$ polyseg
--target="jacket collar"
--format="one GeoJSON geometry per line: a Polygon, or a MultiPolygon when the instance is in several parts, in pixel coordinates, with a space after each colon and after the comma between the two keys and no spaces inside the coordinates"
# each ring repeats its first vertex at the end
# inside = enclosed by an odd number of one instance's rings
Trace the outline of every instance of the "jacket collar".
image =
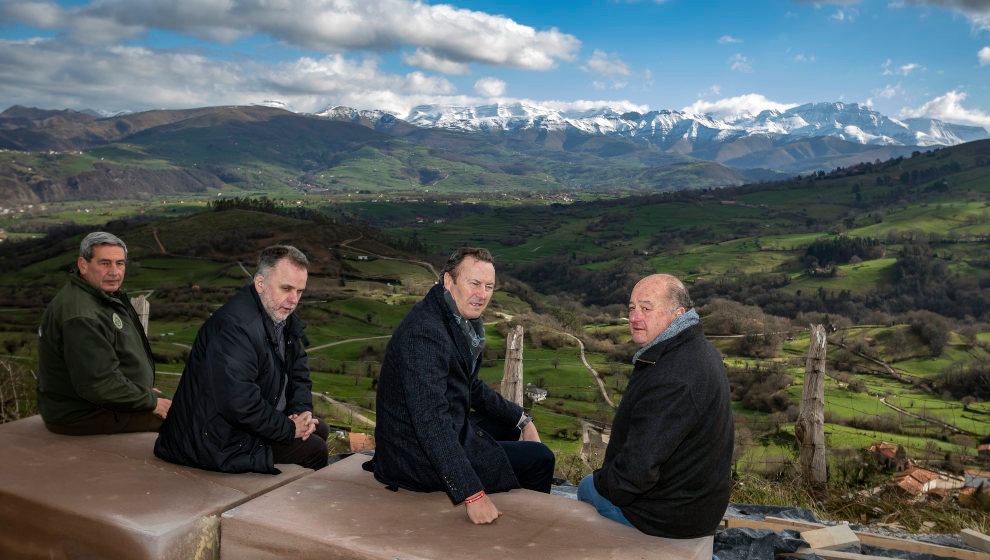
{"type": "Polygon", "coordinates": [[[648,348],[635,360],[634,365],[636,369],[657,363],[663,355],[687,341],[698,336],[703,336],[703,326],[699,323],[687,328],[672,338],[659,342],[648,348]]]}
{"type": "MultiPolygon", "coordinates": [[[[274,323],[261,301],[260,297],[252,282],[242,288],[242,290],[250,294],[256,306],[261,317],[267,335],[270,340],[274,342],[274,323]]],[[[295,311],[287,317],[285,328],[287,333],[297,338],[302,335],[305,325],[297,316],[295,311]]]]}
{"type": "Polygon", "coordinates": [[[430,305],[436,308],[442,319],[444,324],[449,332],[458,353],[464,361],[469,372],[473,370],[471,356],[471,349],[461,328],[457,323],[444,297],[445,287],[439,283],[432,287],[426,298],[430,305]]]}
{"type": "Polygon", "coordinates": [[[113,295],[107,293],[101,289],[89,283],[87,280],[80,276],[78,272],[74,272],[70,275],[69,282],[78,288],[83,290],[99,300],[108,303],[115,303],[120,304],[125,301],[128,301],[126,294],[123,290],[119,290],[113,295]]]}

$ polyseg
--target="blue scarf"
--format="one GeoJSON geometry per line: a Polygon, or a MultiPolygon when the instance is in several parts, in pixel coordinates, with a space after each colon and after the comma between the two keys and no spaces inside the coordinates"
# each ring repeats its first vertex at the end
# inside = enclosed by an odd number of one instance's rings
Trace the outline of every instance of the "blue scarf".
{"type": "Polygon", "coordinates": [[[637,351],[633,357],[632,361],[635,365],[636,360],[646,351],[657,344],[672,338],[693,325],[700,323],[700,318],[695,309],[693,308],[673,319],[675,320],[651,342],[637,351]]]}
{"type": "Polygon", "coordinates": [[[444,289],[444,298],[448,307],[452,313],[455,321],[460,327],[466,338],[470,348],[472,356],[472,364],[476,363],[483,350],[485,343],[485,331],[483,323],[480,318],[476,319],[465,320],[458,311],[456,303],[449,290],[444,289]]]}

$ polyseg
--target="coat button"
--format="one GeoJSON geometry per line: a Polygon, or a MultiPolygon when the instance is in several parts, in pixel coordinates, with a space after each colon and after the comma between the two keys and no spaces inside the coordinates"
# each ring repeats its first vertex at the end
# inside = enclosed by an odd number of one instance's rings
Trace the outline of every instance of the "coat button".
{"type": "Polygon", "coordinates": [[[477,434],[479,437],[483,437],[484,436],[484,432],[482,431],[478,431],[477,434]]]}

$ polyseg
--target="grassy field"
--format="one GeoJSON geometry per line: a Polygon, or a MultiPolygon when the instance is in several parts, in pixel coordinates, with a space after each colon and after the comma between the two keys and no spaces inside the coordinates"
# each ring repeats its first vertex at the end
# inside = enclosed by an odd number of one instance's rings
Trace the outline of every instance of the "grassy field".
{"type": "MultiPolygon", "coordinates": [[[[855,200],[883,197],[889,190],[861,178],[807,179],[792,187],[751,192],[711,191],[687,201],[664,195],[628,202],[611,196],[590,204],[549,205],[533,196],[525,206],[481,195],[489,210],[448,212],[448,205],[425,197],[465,188],[464,179],[497,180],[481,167],[436,159],[424,150],[407,152],[403,163],[379,144],[355,151],[330,175],[313,178],[322,185],[370,185],[387,193],[349,193],[336,199],[292,193],[309,206],[319,206],[379,219],[386,232],[402,240],[414,235],[435,253],[465,244],[488,246],[507,268],[560,256],[589,259],[581,267],[599,271],[637,259],[645,270],[669,271],[690,281],[765,272],[787,273],[792,282],[783,289],[792,294],[840,293],[863,294],[890,283],[902,244],[889,243],[884,257],[841,265],[833,278],[808,277],[803,260],[808,244],[838,234],[880,238],[909,231],[952,235],[932,244],[932,250],[956,276],[977,278],[985,270],[986,244],[971,237],[990,233],[987,201],[961,190],[987,191],[984,174],[954,178],[943,198],[922,197],[921,187],[877,211],[861,210],[855,200]],[[377,202],[402,190],[418,194],[414,203],[377,202]],[[438,172],[427,194],[418,174],[425,169],[438,172]]],[[[38,231],[63,220],[89,226],[141,214],[154,220],[128,230],[132,256],[125,286],[130,292],[151,291],[152,306],[169,306],[183,291],[231,289],[247,281],[236,258],[194,258],[161,253],[158,241],[170,252],[215,238],[238,237],[270,241],[309,237],[313,224],[305,220],[261,212],[207,212],[190,215],[211,197],[189,197],[107,203],[61,203],[0,220],[0,227],[38,225],[38,231]]],[[[342,260],[348,272],[346,283],[331,274],[313,275],[314,298],[305,300],[298,313],[307,324],[315,391],[374,413],[373,381],[387,338],[434,279],[425,267],[407,261],[375,258],[360,260],[342,260]]],[[[879,440],[902,442],[914,453],[933,447],[959,454],[959,445],[933,424],[901,415],[881,403],[879,396],[913,414],[951,424],[982,439],[990,435],[990,404],[976,403],[965,411],[957,399],[879,374],[877,366],[829,347],[830,358],[841,358],[848,371],[830,371],[825,398],[830,446],[861,446],[879,440]],[[858,429],[845,424],[898,417],[891,432],[858,429]],[[838,376],[851,375],[865,389],[858,393],[838,376]]],[[[535,345],[528,334],[524,351],[524,380],[548,389],[548,399],[532,408],[545,442],[562,453],[578,453],[582,420],[608,424],[613,413],[602,398],[574,343],[555,349],[535,345]]],[[[952,364],[983,363],[990,355],[954,335],[940,356],[933,357],[907,326],[866,325],[832,335],[865,346],[905,375],[931,380],[952,364]],[[900,330],[911,349],[902,356],[888,356],[886,344],[894,330],[900,330]]],[[[797,331],[773,358],[759,360],[737,354],[737,339],[714,340],[728,364],[739,367],[782,362],[794,383],[782,390],[790,407],[800,403],[808,333],[797,331]]],[[[204,319],[169,317],[151,322],[149,334],[162,371],[182,372],[182,345],[190,345],[204,319]]],[[[69,251],[3,274],[0,283],[11,303],[30,295],[26,287],[39,284],[52,291],[76,257],[69,251]]],[[[793,461],[792,422],[777,419],[777,425],[761,431],[739,461],[743,468],[763,469],[793,461]]],[[[18,360],[29,362],[33,355],[33,332],[44,303],[34,302],[23,307],[10,303],[10,330],[0,334],[18,360]]],[[[609,395],[620,401],[630,367],[603,353],[589,353],[588,361],[605,373],[609,395]]],[[[518,295],[499,290],[485,319],[494,323],[509,315],[530,315],[533,309],[518,295]]],[[[255,185],[264,185],[291,171],[285,162],[244,161],[244,172],[255,185]]],[[[114,146],[112,157],[140,159],[151,167],[178,156],[195,159],[196,154],[152,153],[140,144],[114,146]]],[[[481,377],[493,386],[502,379],[503,360],[485,361],[481,377]]],[[[739,420],[766,425],[768,416],[733,403],[739,420]]],[[[217,291],[190,301],[215,309],[227,292],[217,291]]],[[[487,330],[489,348],[502,349],[504,341],[493,323],[487,330]]],[[[629,340],[625,325],[588,326],[586,330],[618,331],[621,341],[629,340]]],[[[328,406],[335,423],[347,425],[349,414],[328,406]]],[[[159,380],[166,390],[175,386],[177,377],[164,375],[159,380]]],[[[977,340],[990,343],[990,332],[980,332],[977,340]]],[[[507,190],[521,185],[503,177],[507,190]]],[[[313,252],[337,245],[319,242],[313,252]]],[[[84,157],[72,165],[89,165],[84,157]]]]}

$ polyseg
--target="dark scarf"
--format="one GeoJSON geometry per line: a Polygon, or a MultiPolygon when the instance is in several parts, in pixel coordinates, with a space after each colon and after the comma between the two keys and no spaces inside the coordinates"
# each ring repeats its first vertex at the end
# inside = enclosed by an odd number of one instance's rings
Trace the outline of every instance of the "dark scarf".
{"type": "Polygon", "coordinates": [[[444,289],[444,299],[453,315],[456,322],[464,334],[471,350],[472,358],[472,363],[476,363],[484,348],[485,342],[485,331],[484,326],[480,318],[465,320],[458,311],[457,306],[449,290],[444,289]]]}

